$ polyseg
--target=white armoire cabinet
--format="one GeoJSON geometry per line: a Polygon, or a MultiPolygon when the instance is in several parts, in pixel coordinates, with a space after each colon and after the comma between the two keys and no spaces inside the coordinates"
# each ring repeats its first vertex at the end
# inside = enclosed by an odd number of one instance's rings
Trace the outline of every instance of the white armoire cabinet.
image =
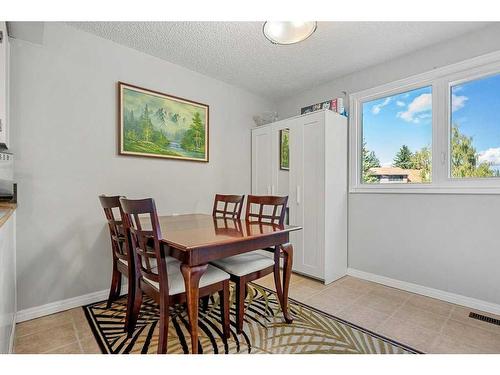
{"type": "Polygon", "coordinates": [[[303,230],[291,233],[291,241],[294,247],[293,271],[319,279],[329,283],[345,275],[347,268],[347,118],[328,110],[324,110],[284,120],[252,129],[252,193],[256,195],[289,195],[289,209],[288,218],[289,224],[302,226],[303,230]],[[290,166],[288,171],[280,170],[280,133],[281,129],[289,129],[289,144],[290,166]]]}

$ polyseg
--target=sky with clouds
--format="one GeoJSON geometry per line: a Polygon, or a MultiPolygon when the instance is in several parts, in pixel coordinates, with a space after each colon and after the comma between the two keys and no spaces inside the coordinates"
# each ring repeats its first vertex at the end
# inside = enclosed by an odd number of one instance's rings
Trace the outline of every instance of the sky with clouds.
{"type": "Polygon", "coordinates": [[[463,98],[452,105],[455,110],[452,114],[452,123],[457,124],[461,132],[467,135],[473,137],[473,143],[479,155],[479,160],[492,163],[495,169],[500,169],[500,75],[495,75],[463,84],[452,88],[452,94],[456,97],[463,98]]]}
{"type": "Polygon", "coordinates": [[[392,164],[394,157],[402,145],[406,145],[413,151],[419,150],[423,147],[431,145],[432,137],[432,106],[431,87],[426,87],[404,93],[364,103],[363,108],[363,135],[367,148],[375,153],[383,166],[392,164]]]}
{"type": "MultiPolygon", "coordinates": [[[[432,91],[430,86],[396,95],[367,102],[363,104],[363,135],[368,149],[375,152],[382,165],[391,165],[395,155],[403,144],[407,146],[414,152],[426,146],[430,147],[432,142],[432,91]]],[[[479,156],[479,160],[492,163],[496,169],[500,169],[500,74],[473,81],[452,87],[452,123],[458,125],[462,133],[473,138],[473,143],[479,156]]]]}

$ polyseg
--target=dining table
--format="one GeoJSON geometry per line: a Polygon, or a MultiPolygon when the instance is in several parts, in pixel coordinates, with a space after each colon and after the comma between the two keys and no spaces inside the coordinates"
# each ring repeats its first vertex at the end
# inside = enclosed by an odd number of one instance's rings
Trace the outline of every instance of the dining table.
{"type": "Polygon", "coordinates": [[[201,277],[207,269],[208,263],[219,259],[261,249],[268,250],[274,258],[275,262],[274,279],[278,298],[285,321],[291,323],[292,317],[288,310],[288,295],[293,259],[293,248],[289,238],[289,233],[303,228],[292,225],[280,225],[259,221],[217,217],[206,214],[183,214],[179,215],[158,216],[162,235],[161,242],[166,254],[176,258],[181,261],[181,272],[184,278],[192,353],[198,353],[198,321],[199,299],[199,283],[201,277]],[[280,258],[284,260],[280,271],[280,258]]]}

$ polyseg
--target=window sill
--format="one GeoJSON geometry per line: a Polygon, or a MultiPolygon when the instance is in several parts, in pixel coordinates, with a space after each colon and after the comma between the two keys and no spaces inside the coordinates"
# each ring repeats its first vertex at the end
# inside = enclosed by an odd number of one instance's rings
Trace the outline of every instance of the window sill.
{"type": "Polygon", "coordinates": [[[500,187],[459,186],[450,187],[452,186],[408,186],[408,185],[393,187],[395,186],[382,186],[378,185],[376,186],[362,186],[352,187],[348,190],[350,194],[447,194],[452,195],[456,194],[475,195],[500,195],[500,187]]]}

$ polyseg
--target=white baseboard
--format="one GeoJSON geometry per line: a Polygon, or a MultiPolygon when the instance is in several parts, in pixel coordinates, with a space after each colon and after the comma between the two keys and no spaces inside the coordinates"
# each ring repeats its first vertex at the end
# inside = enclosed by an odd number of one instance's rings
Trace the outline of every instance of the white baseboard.
{"type": "Polygon", "coordinates": [[[33,319],[52,314],[73,308],[96,302],[106,299],[109,293],[109,290],[103,290],[97,292],[91,293],[77,297],[67,299],[54,302],[44,305],[26,309],[17,312],[16,319],[17,323],[33,319]]]}
{"type": "MultiPolygon", "coordinates": [[[[109,289],[107,289],[75,297],[53,302],[45,305],[34,307],[18,311],[16,315],[16,323],[22,322],[63,311],[104,300],[108,298],[109,293],[109,289]]],[[[127,293],[127,286],[122,286],[121,294],[127,293]]]]}
{"type": "MultiPolygon", "coordinates": [[[[351,268],[347,268],[347,274],[351,276],[399,289],[467,307],[495,314],[500,315],[500,305],[481,300],[420,285],[390,278],[383,276],[351,268]]],[[[100,291],[76,297],[54,302],[44,305],[23,310],[17,312],[15,321],[17,323],[37,318],[73,308],[100,301],[107,299],[109,290],[100,291]]],[[[12,329],[11,344],[11,349],[13,344],[15,324],[12,329]]],[[[128,292],[125,284],[120,293],[124,294],[128,292]]]]}
{"type": "Polygon", "coordinates": [[[436,289],[416,284],[389,278],[387,277],[374,274],[348,267],[347,274],[351,276],[385,285],[391,287],[422,295],[451,303],[494,314],[500,315],[500,305],[485,301],[476,299],[469,297],[436,289]]]}

